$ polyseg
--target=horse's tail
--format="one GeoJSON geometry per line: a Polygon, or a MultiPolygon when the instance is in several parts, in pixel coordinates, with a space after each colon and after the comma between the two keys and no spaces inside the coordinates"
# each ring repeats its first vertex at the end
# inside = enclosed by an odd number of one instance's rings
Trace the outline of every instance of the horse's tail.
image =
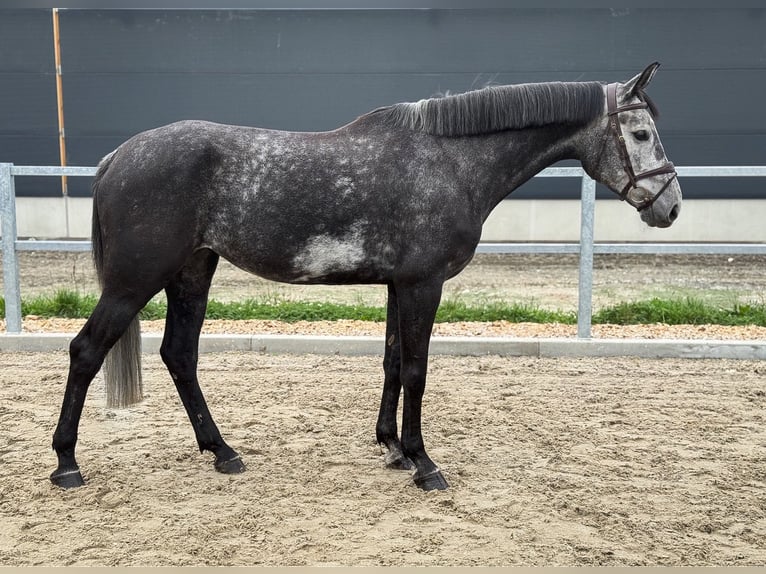
{"type": "MultiPolygon", "coordinates": [[[[141,373],[141,336],[139,319],[137,315],[126,331],[114,345],[107,355],[104,363],[104,374],[106,386],[106,398],[108,407],[125,407],[140,402],[143,397],[143,387],[141,373]]],[[[115,151],[104,158],[99,165],[93,184],[92,237],[92,248],[93,258],[99,282],[103,289],[104,249],[102,231],[99,218],[97,197],[102,179],[114,157],[115,151]]]]}

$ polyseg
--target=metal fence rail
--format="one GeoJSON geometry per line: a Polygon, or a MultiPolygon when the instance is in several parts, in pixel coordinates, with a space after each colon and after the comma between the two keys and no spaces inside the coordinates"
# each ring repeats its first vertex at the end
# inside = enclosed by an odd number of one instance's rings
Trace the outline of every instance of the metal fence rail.
{"type": "MultiPolygon", "coordinates": [[[[579,243],[480,243],[476,253],[521,254],[543,253],[554,254],[579,253],[578,308],[577,336],[584,339],[591,338],[593,269],[593,254],[602,254],[766,254],[766,243],[593,243],[596,183],[580,167],[556,167],[545,169],[534,177],[581,177],[581,226],[579,243]]],[[[8,163],[0,163],[0,230],[2,234],[2,250],[6,327],[8,333],[20,333],[22,328],[18,259],[18,251],[90,251],[91,241],[59,241],[19,240],[17,236],[14,178],[18,176],[95,176],[97,167],[18,166],[8,163]]],[[[696,177],[766,177],[766,166],[687,166],[675,168],[679,176],[696,177]]]]}

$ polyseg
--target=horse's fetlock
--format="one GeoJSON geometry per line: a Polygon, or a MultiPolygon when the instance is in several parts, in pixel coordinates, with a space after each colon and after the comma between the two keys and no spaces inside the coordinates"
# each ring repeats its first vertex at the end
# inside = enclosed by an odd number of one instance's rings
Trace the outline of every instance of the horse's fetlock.
{"type": "Polygon", "coordinates": [[[397,432],[397,428],[380,427],[376,427],[376,437],[377,443],[388,446],[389,442],[398,440],[397,432]]]}

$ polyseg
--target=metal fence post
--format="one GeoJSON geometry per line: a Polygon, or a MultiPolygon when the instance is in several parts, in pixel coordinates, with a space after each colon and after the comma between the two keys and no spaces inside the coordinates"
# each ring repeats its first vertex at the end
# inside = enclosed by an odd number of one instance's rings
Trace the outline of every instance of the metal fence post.
{"type": "Polygon", "coordinates": [[[593,277],[594,227],[595,197],[596,182],[584,173],[582,178],[581,191],[581,215],[579,276],[578,289],[578,317],[577,334],[578,338],[591,338],[592,298],[593,277]]]}
{"type": "Polygon", "coordinates": [[[12,333],[21,333],[21,303],[18,261],[15,243],[17,238],[14,179],[11,170],[12,164],[6,163],[0,163],[0,227],[2,234],[2,255],[4,290],[5,306],[6,331],[12,333]]]}

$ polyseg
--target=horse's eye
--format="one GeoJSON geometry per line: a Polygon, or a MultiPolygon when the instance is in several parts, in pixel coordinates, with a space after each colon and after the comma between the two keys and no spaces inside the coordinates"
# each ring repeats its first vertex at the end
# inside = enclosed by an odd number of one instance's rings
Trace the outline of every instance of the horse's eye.
{"type": "Polygon", "coordinates": [[[637,141],[648,141],[650,136],[649,137],[649,132],[645,130],[639,130],[634,132],[633,131],[633,135],[637,141]]]}

